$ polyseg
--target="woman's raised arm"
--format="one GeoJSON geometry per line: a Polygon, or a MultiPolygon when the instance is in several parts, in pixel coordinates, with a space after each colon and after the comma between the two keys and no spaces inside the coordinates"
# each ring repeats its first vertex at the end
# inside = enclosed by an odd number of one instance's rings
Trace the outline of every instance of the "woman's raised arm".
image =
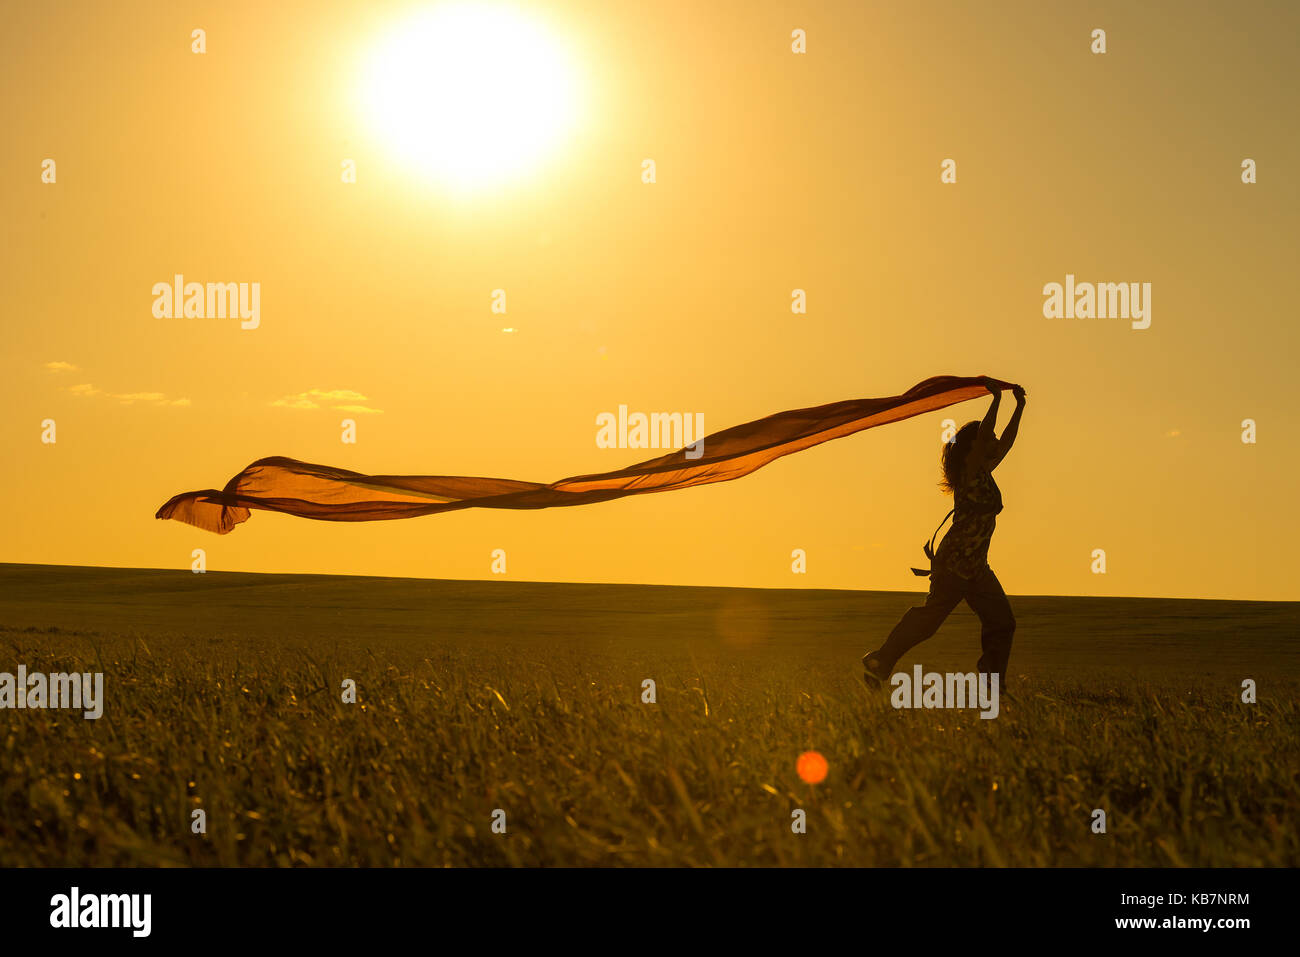
{"type": "Polygon", "coordinates": [[[1013,387],[1012,392],[1017,402],[1016,408],[1008,424],[1001,437],[995,440],[990,454],[986,460],[990,471],[998,465],[1010,450],[1016,439],[1026,400],[1026,394],[1024,389],[1018,385],[1013,387]]]}

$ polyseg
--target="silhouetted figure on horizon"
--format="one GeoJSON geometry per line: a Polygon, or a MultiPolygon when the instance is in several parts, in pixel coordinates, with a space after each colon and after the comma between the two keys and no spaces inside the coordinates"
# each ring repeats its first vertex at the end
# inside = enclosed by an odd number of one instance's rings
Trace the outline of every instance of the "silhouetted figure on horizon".
{"type": "Polygon", "coordinates": [[[955,497],[952,526],[933,556],[930,591],[924,604],[910,608],[889,635],[883,646],[863,657],[866,681],[875,686],[886,686],[899,659],[918,644],[931,637],[963,598],[980,619],[982,652],[977,671],[999,675],[999,687],[1005,690],[1005,673],[1016,624],[1008,598],[986,559],[997,516],[1003,507],[1000,491],[991,474],[1014,444],[1025,403],[1025,390],[1019,386],[1012,387],[1018,405],[1001,437],[994,434],[1002,391],[989,379],[993,400],[983,420],[967,422],[942,450],[943,489],[955,497]]]}

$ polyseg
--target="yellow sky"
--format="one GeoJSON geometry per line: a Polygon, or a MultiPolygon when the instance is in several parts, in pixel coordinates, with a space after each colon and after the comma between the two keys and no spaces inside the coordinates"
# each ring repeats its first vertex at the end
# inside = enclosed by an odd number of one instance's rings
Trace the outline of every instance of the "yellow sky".
{"type": "Polygon", "coordinates": [[[506,549],[510,579],[889,589],[919,587],[907,568],[951,502],[936,489],[941,420],[982,416],[985,400],[804,451],[738,482],[535,514],[476,510],[394,523],[324,524],[261,512],[225,538],[152,517],[173,493],[218,486],[257,457],[283,455],[375,473],[473,474],[543,481],[620,467],[659,453],[596,447],[596,415],[610,410],[701,412],[709,432],[785,409],[902,391],[931,374],[987,374],[1026,385],[1030,399],[1018,446],[997,472],[1006,505],[989,555],[1008,592],[1300,599],[1289,545],[1300,531],[1293,504],[1300,453],[1285,431],[1296,410],[1297,332],[1290,297],[1300,222],[1294,4],[1088,4],[1066,13],[1056,5],[747,3],[523,4],[561,43],[578,79],[581,114],[560,148],[516,178],[457,195],[404,162],[362,114],[358,80],[378,41],[422,5],[408,3],[54,4],[15,8],[0,39],[4,322],[0,561],[189,568],[191,549],[206,548],[209,569],[489,578],[492,549],[506,549]],[[1070,273],[1082,281],[1152,283],[1152,324],[1043,318],[1043,286],[1070,273]],[[260,327],[241,331],[238,321],[154,318],[152,286],[179,273],[198,282],[260,282],[260,327]],[[340,442],[340,420],[355,417],[359,442],[340,442]],[[794,288],[807,289],[808,314],[790,313],[794,288]],[[1242,159],[1258,162],[1258,184],[1240,182],[1242,159]],[[1106,29],[1108,52],[1090,53],[1091,30],[1106,29]],[[957,161],[957,184],[940,184],[943,159],[957,161]],[[807,31],[807,54],[790,52],[793,29],[807,31]],[[1244,418],[1258,422],[1257,444],[1240,441],[1244,418]],[[790,572],[794,548],[807,551],[807,574],[790,572]],[[492,290],[506,290],[507,315],[492,314],[492,290]],[[43,419],[57,421],[57,443],[41,443],[43,419]],[[356,160],[357,183],[341,183],[342,160],[356,160]],[[193,29],[206,30],[207,53],[191,52],[193,29]],[[41,183],[44,159],[57,161],[57,182],[41,183]],[[644,159],[656,161],[657,183],[641,182],[644,159]],[[1108,573],[1090,570],[1100,547],[1108,573]]]}

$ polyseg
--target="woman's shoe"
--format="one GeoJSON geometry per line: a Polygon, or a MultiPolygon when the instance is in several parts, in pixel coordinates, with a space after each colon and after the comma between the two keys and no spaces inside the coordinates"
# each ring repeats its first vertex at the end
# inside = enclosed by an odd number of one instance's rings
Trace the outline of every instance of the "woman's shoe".
{"type": "Polygon", "coordinates": [[[864,669],[864,681],[871,689],[883,691],[888,687],[888,676],[880,659],[872,652],[862,658],[864,669]]]}

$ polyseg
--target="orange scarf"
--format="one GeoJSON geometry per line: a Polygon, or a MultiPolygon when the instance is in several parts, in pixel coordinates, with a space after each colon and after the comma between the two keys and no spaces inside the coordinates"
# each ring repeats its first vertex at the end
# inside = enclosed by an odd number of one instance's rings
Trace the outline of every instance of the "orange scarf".
{"type": "MultiPolygon", "coordinates": [[[[158,510],[155,517],[180,521],[223,535],[250,517],[250,508],[276,511],[300,517],[331,521],[369,521],[407,518],[472,507],[530,509],[587,504],[628,496],[727,481],[745,476],[783,456],[867,429],[930,412],[989,393],[980,377],[939,376],[925,380],[897,397],[849,400],[806,409],[781,412],[704,437],[703,442],[620,470],[563,479],[549,484],[494,478],[443,476],[372,476],[283,457],[260,458],[231,479],[221,491],[213,489],[177,494],[158,510]],[[688,459],[687,449],[698,451],[702,444],[702,454],[688,459]]],[[[995,379],[1003,390],[1012,385],[995,379]]]]}

